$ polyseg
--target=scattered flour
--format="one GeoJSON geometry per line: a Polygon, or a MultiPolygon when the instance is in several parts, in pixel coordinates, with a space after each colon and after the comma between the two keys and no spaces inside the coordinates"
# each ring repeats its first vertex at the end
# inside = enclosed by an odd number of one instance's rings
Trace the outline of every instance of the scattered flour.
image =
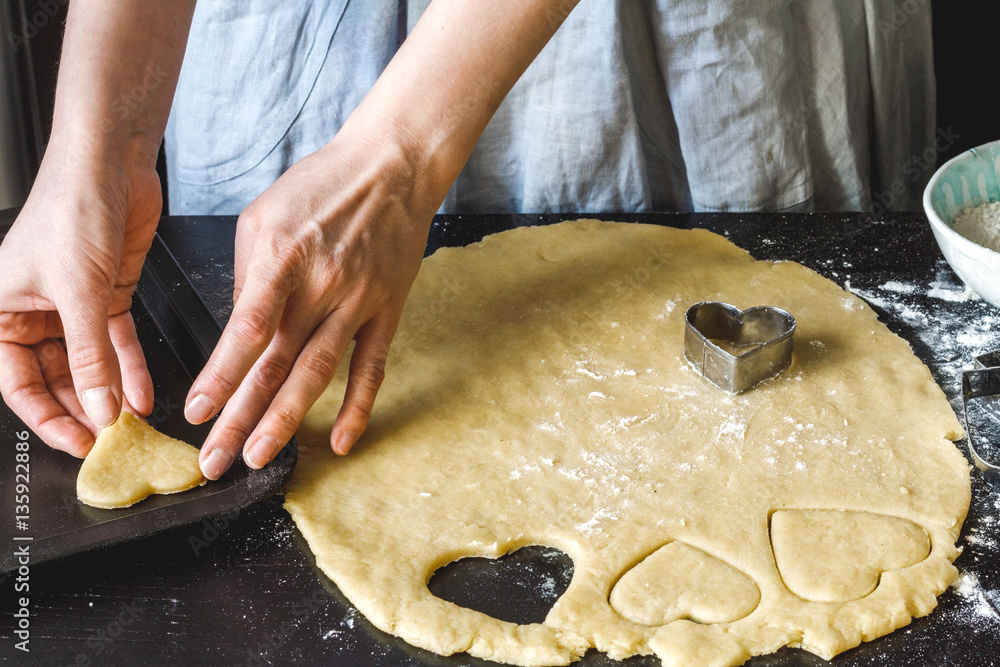
{"type": "Polygon", "coordinates": [[[597,511],[588,521],[579,523],[575,526],[576,530],[586,534],[590,534],[596,531],[602,531],[601,525],[606,521],[617,521],[619,518],[607,509],[603,508],[597,511]]]}
{"type": "Polygon", "coordinates": [[[984,624],[995,626],[1000,623],[1000,616],[984,595],[983,589],[977,577],[972,572],[961,572],[956,582],[952,585],[952,589],[963,601],[961,615],[966,617],[967,625],[974,627],[984,624]]]}
{"type": "Polygon", "coordinates": [[[932,284],[927,294],[930,297],[952,302],[963,302],[981,299],[967,284],[964,289],[960,291],[945,288],[938,284],[932,284]]]}
{"type": "MultiPolygon", "coordinates": [[[[848,281],[845,287],[872,305],[889,312],[894,312],[896,316],[909,325],[918,328],[927,326],[928,322],[926,314],[901,301],[896,297],[884,298],[873,292],[852,287],[848,281]]],[[[916,291],[915,287],[910,291],[903,291],[885,287],[891,283],[879,287],[896,293],[911,294],[916,291]]],[[[914,286],[905,286],[909,288],[914,286]]]]}
{"type": "Polygon", "coordinates": [[[982,551],[994,551],[998,548],[997,538],[994,534],[994,530],[990,529],[985,531],[977,527],[969,530],[965,537],[966,542],[971,545],[977,547],[982,551]]]}
{"type": "Polygon", "coordinates": [[[953,219],[953,229],[966,238],[984,247],[1000,252],[1000,202],[991,202],[978,206],[964,209],[953,219]]]}
{"type": "Polygon", "coordinates": [[[547,576],[544,581],[540,584],[538,588],[544,598],[553,600],[557,599],[559,591],[557,589],[557,582],[553,577],[547,576]]]}
{"type": "Polygon", "coordinates": [[[732,417],[721,424],[718,432],[716,436],[717,440],[730,439],[744,440],[748,426],[747,422],[736,417],[732,417]]]}
{"type": "Polygon", "coordinates": [[[879,289],[905,294],[914,294],[917,290],[917,286],[913,284],[908,284],[893,280],[890,280],[881,285],[879,289]]]}
{"type": "MultiPolygon", "coordinates": [[[[942,258],[935,280],[931,281],[929,290],[923,285],[889,280],[874,289],[866,290],[852,285],[849,279],[845,280],[845,289],[861,297],[874,307],[891,315],[900,322],[913,328],[917,341],[911,341],[923,349],[918,351],[931,368],[936,379],[949,395],[960,396],[961,371],[971,367],[976,356],[1000,348],[1000,311],[979,298],[970,289],[956,290],[954,278],[950,274],[946,263],[942,258]]],[[[961,410],[960,398],[955,408],[961,410]]]]}

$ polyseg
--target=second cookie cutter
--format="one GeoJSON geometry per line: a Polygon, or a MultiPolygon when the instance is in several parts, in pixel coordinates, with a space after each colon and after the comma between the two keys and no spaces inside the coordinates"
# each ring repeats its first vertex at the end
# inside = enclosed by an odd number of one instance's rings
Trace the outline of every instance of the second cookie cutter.
{"type": "Polygon", "coordinates": [[[990,447],[1000,449],[1000,405],[995,401],[984,403],[981,407],[986,424],[985,433],[974,427],[969,418],[969,405],[972,400],[978,398],[1000,397],[1000,350],[976,357],[973,369],[964,371],[962,383],[963,407],[969,448],[976,466],[985,473],[1000,473],[1000,463],[997,456],[991,456],[985,450],[990,447]]]}
{"type": "Polygon", "coordinates": [[[796,325],[794,317],[784,310],[769,306],[756,306],[743,311],[729,304],[715,301],[707,301],[694,304],[685,313],[684,354],[691,365],[708,380],[725,391],[736,394],[746,391],[759,383],[784,371],[791,363],[794,333],[796,325]],[[734,354],[721,346],[720,342],[736,350],[747,348],[745,352],[734,354]]]}

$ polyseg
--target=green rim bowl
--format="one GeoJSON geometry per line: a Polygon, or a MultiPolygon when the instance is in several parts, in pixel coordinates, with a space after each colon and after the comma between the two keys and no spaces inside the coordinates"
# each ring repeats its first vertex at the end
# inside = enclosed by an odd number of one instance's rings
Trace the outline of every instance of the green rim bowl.
{"type": "Polygon", "coordinates": [[[1000,306],[1000,253],[976,244],[953,230],[952,225],[955,216],[964,209],[991,202],[1000,202],[1000,141],[995,141],[969,150],[944,163],[931,178],[923,194],[923,206],[939,247],[955,273],[982,298],[995,306],[1000,306]]]}

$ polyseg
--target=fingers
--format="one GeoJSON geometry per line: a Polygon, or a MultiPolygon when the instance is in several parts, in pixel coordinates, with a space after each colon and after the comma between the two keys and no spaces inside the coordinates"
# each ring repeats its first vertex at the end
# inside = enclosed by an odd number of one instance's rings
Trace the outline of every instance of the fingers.
{"type": "Polygon", "coordinates": [[[219,342],[205,367],[195,381],[188,395],[185,407],[185,416],[189,422],[196,424],[205,422],[217,413],[219,409],[234,394],[249,371],[268,347],[278,327],[289,291],[273,280],[264,278],[251,278],[247,283],[219,342]]]}
{"type": "Polygon", "coordinates": [[[100,429],[86,416],[76,393],[65,350],[61,343],[56,340],[48,339],[32,347],[46,386],[49,392],[66,413],[78,423],[95,439],[100,429]]]}
{"type": "Polygon", "coordinates": [[[286,381],[271,403],[263,417],[253,430],[244,449],[244,461],[252,468],[261,468],[271,460],[294,434],[308,410],[329,384],[353,336],[355,328],[350,314],[341,309],[333,312],[320,326],[303,347],[286,381]]]}
{"type": "Polygon", "coordinates": [[[53,338],[59,338],[63,336],[61,321],[56,311],[47,311],[41,312],[35,311],[33,312],[0,312],[0,329],[3,341],[30,346],[42,339],[53,338]]]}
{"type": "Polygon", "coordinates": [[[8,405],[21,420],[44,441],[52,447],[79,457],[85,456],[94,443],[92,435],[63,408],[46,386],[39,360],[31,348],[11,343],[0,343],[0,392],[8,405]]]}
{"type": "Polygon", "coordinates": [[[104,427],[116,422],[121,409],[122,401],[121,375],[117,353],[110,337],[106,303],[99,304],[85,303],[81,301],[61,309],[69,365],[80,401],[88,417],[97,427],[104,427]]]}
{"type": "Polygon", "coordinates": [[[234,287],[233,304],[238,301],[245,282],[247,266],[252,255],[253,246],[259,229],[258,216],[254,215],[247,210],[238,218],[234,248],[235,252],[234,263],[234,287]]]}
{"type": "Polygon", "coordinates": [[[397,322],[389,326],[378,327],[373,320],[359,333],[350,364],[350,371],[343,404],[334,423],[331,433],[331,446],[334,452],[341,455],[347,454],[367,427],[377,394],[385,375],[385,366],[391,341],[394,334],[397,322]]]}
{"type": "Polygon", "coordinates": [[[288,376],[294,363],[294,351],[301,349],[306,337],[306,333],[298,340],[290,340],[279,331],[272,340],[271,344],[250,370],[239,389],[229,401],[224,411],[209,437],[202,446],[200,460],[203,474],[211,479],[217,479],[230,467],[242,445],[246,442],[251,433],[288,376]]]}
{"type": "Polygon", "coordinates": [[[109,333],[116,351],[122,375],[123,397],[137,415],[144,416],[150,415],[154,406],[153,385],[142,348],[138,339],[133,318],[129,311],[109,319],[109,333]]]}
{"type": "MultiPolygon", "coordinates": [[[[287,340],[280,332],[248,374],[243,384],[230,401],[202,448],[201,467],[205,476],[215,480],[230,467],[241,444],[246,443],[243,450],[244,461],[250,468],[261,468],[272,460],[294,434],[308,410],[329,384],[351,340],[355,317],[345,309],[335,310],[305,343],[287,340]],[[301,349],[294,364],[281,351],[301,349]]],[[[378,390],[382,382],[390,343],[398,321],[397,316],[368,322],[357,333],[344,403],[336,420],[331,437],[334,451],[344,455],[350,450],[367,426],[378,390]]]]}

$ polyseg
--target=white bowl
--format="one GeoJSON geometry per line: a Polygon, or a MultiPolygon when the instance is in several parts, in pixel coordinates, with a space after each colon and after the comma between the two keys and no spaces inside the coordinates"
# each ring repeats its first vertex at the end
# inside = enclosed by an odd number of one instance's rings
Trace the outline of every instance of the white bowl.
{"type": "Polygon", "coordinates": [[[953,230],[953,218],[964,209],[987,203],[1000,201],[1000,141],[995,141],[969,150],[948,161],[937,170],[930,180],[923,194],[923,206],[940,249],[956,274],[986,301],[1000,307],[1000,253],[976,244],[953,230]]]}

